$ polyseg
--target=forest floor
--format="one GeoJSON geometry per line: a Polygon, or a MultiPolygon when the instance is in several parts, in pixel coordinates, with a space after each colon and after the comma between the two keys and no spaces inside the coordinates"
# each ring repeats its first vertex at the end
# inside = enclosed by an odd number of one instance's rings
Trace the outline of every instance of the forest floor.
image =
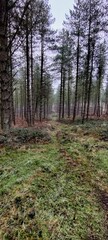
{"type": "Polygon", "coordinates": [[[108,122],[100,120],[96,121],[93,120],[83,125],[79,122],[72,124],[65,122],[60,123],[55,121],[50,121],[38,127],[38,131],[35,129],[30,129],[28,134],[27,129],[12,130],[8,140],[6,135],[1,137],[0,154],[0,201],[1,205],[0,210],[0,224],[1,228],[0,236],[0,240],[86,240],[108,240],[108,122]]]}

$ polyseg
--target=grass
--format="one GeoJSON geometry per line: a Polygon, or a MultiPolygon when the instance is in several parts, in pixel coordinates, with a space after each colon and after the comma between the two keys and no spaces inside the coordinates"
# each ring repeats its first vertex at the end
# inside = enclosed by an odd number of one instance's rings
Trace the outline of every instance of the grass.
{"type": "Polygon", "coordinates": [[[107,123],[100,121],[96,122],[92,121],[83,126],[79,122],[73,125],[61,123],[52,122],[54,130],[50,132],[52,141],[44,144],[40,143],[25,145],[15,149],[2,146],[0,156],[0,171],[1,185],[0,189],[1,207],[0,212],[1,216],[0,220],[1,228],[1,240],[74,240],[93,240],[104,240],[108,239],[107,224],[106,220],[108,211],[107,199],[108,193],[108,142],[106,141],[107,129],[107,123]]]}

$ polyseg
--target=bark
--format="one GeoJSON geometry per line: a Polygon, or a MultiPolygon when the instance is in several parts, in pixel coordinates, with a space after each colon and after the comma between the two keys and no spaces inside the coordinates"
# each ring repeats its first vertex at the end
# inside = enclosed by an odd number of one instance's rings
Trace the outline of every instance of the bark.
{"type": "Polygon", "coordinates": [[[0,78],[1,96],[1,128],[4,130],[9,130],[10,126],[10,121],[11,117],[10,112],[10,82],[8,60],[8,54],[7,47],[8,43],[7,34],[8,13],[8,5],[7,7],[8,1],[4,0],[1,0],[0,3],[0,78]]]}
{"type": "Polygon", "coordinates": [[[23,85],[24,99],[24,118],[27,119],[27,96],[26,92],[27,86],[26,76],[25,74],[24,84],[23,85]]]}
{"type": "Polygon", "coordinates": [[[29,36],[28,21],[28,16],[29,18],[28,13],[27,11],[26,18],[26,56],[27,70],[27,122],[30,127],[31,123],[31,105],[30,101],[31,103],[30,98],[30,65],[29,50],[30,52],[29,47],[29,36]]]}
{"type": "Polygon", "coordinates": [[[73,121],[75,121],[76,114],[77,102],[78,94],[78,90],[79,76],[79,54],[80,40],[80,33],[78,29],[78,33],[77,48],[77,63],[76,78],[75,93],[75,100],[73,114],[73,121]]]}
{"type": "Polygon", "coordinates": [[[88,37],[88,47],[87,56],[87,60],[86,75],[85,87],[84,102],[84,106],[82,119],[82,123],[84,123],[86,112],[87,103],[88,93],[88,87],[89,81],[88,83],[89,79],[89,68],[90,64],[91,52],[90,54],[91,48],[91,0],[90,1],[90,11],[89,22],[88,37]]]}
{"type": "Polygon", "coordinates": [[[33,68],[33,28],[32,30],[33,25],[32,16],[33,18],[32,13],[32,7],[31,9],[31,89],[32,103],[32,117],[31,115],[32,120],[32,124],[34,125],[35,117],[35,98],[34,94],[35,96],[35,92],[34,89],[35,91],[34,86],[35,88],[34,83],[33,68]]]}
{"type": "Polygon", "coordinates": [[[63,67],[61,62],[61,77],[60,90],[60,96],[59,109],[59,121],[61,119],[62,107],[62,98],[63,84],[63,67]]]}
{"type": "Polygon", "coordinates": [[[63,88],[62,92],[63,96],[62,107],[62,118],[64,118],[65,108],[65,76],[66,72],[65,74],[65,69],[63,69],[63,88]]]}
{"type": "Polygon", "coordinates": [[[91,61],[91,68],[90,77],[88,89],[88,96],[87,109],[87,121],[89,117],[89,111],[90,105],[91,95],[92,81],[93,67],[94,53],[94,45],[93,47],[91,61]]]}
{"type": "Polygon", "coordinates": [[[44,96],[44,119],[46,119],[46,100],[44,96]]]}
{"type": "Polygon", "coordinates": [[[43,101],[43,73],[44,59],[44,38],[42,33],[41,38],[41,72],[40,87],[40,123],[42,120],[42,115],[43,101]]]}
{"type": "Polygon", "coordinates": [[[19,112],[19,100],[18,95],[19,97],[18,89],[16,89],[15,94],[15,114],[16,118],[18,118],[19,112]]]}
{"type": "Polygon", "coordinates": [[[23,87],[21,82],[20,89],[20,116],[23,120],[24,115],[23,117],[23,107],[24,103],[23,92],[23,87]]]}
{"type": "Polygon", "coordinates": [[[47,117],[48,119],[49,111],[49,98],[47,98],[47,117]]]}
{"type": "Polygon", "coordinates": [[[69,65],[68,76],[68,118],[70,118],[70,78],[71,80],[70,71],[70,67],[69,65]]]}
{"type": "Polygon", "coordinates": [[[100,117],[101,114],[100,109],[100,98],[101,84],[101,76],[99,76],[98,90],[98,94],[97,103],[97,117],[100,117]]]}

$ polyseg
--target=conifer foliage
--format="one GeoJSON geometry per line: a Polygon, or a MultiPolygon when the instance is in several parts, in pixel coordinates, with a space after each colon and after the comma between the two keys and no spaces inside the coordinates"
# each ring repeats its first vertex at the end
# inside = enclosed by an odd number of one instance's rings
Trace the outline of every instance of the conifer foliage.
{"type": "MultiPolygon", "coordinates": [[[[0,3],[0,128],[7,131],[12,125],[16,123],[16,119],[20,118],[25,120],[29,126],[34,125],[35,121],[46,119],[53,110],[58,112],[59,119],[67,117],[71,117],[74,122],[77,117],[82,118],[82,123],[92,115],[99,117],[104,114],[108,115],[108,101],[107,60],[107,40],[106,42],[108,17],[107,12],[107,2],[100,0],[77,0],[64,21],[62,31],[55,32],[52,28],[54,20],[51,14],[50,6],[47,0],[1,0],[0,3]],[[54,81],[59,78],[59,84],[57,94],[55,94],[56,101],[54,103],[54,95],[52,86],[52,77],[54,81]]],[[[55,81],[53,84],[55,86],[55,81]]]]}

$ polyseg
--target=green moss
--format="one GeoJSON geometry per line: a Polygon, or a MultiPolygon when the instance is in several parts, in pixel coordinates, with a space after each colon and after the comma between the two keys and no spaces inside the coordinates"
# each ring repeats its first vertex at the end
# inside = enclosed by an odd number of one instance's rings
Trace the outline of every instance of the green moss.
{"type": "MultiPolygon", "coordinates": [[[[41,239],[48,240],[50,239],[55,240],[79,240],[81,239],[86,240],[92,236],[100,240],[106,240],[105,212],[101,204],[97,190],[107,191],[108,175],[108,143],[100,140],[99,135],[100,122],[97,127],[96,138],[92,127],[95,123],[90,122],[84,126],[80,124],[76,125],[77,131],[74,131],[74,126],[61,124],[55,127],[56,130],[50,134],[54,141],[47,144],[35,144],[27,147],[23,145],[20,149],[14,150],[7,148],[1,149],[0,165],[1,191],[1,207],[0,212],[2,216],[1,221],[1,239],[12,239],[21,240],[26,239],[37,240],[41,239]],[[33,219],[30,219],[29,211],[34,211],[33,219]],[[60,133],[60,137],[56,137],[58,130],[60,133]],[[87,135],[84,133],[89,130],[87,135]]],[[[101,128],[101,132],[104,131],[104,124],[101,128]]]]}

